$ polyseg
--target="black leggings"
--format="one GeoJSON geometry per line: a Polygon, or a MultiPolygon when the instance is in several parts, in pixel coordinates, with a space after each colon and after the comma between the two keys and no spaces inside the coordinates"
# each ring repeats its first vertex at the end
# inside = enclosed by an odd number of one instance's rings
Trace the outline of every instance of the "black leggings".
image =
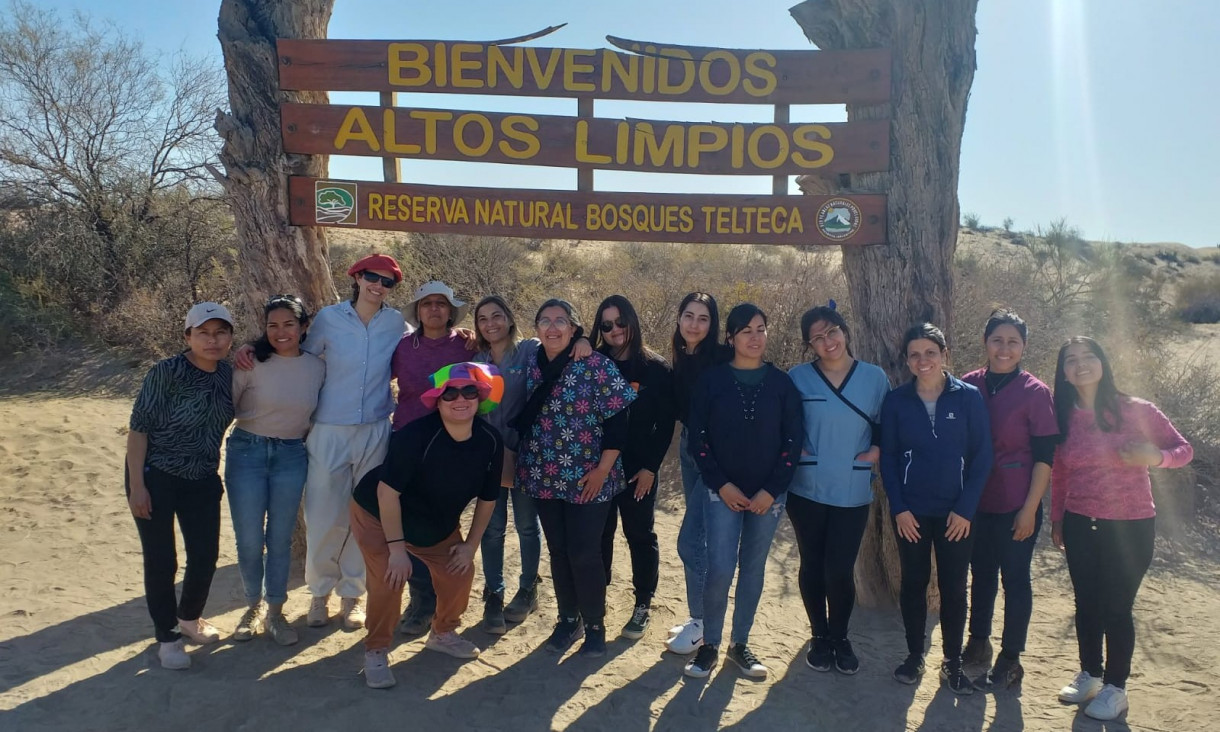
{"type": "Polygon", "coordinates": [[[615,534],[620,513],[622,518],[623,533],[628,545],[632,568],[632,579],[636,605],[650,606],[658,586],[659,564],[659,544],[654,528],[656,485],[643,499],[636,501],[633,488],[630,484],[612,500],[602,536],[601,550],[607,584],[610,584],[615,534]]]}
{"type": "Polygon", "coordinates": [[[611,501],[578,505],[557,499],[543,499],[536,502],[550,557],[552,574],[560,619],[570,619],[581,616],[586,624],[602,624],[605,612],[606,576],[601,554],[601,541],[608,514],[612,507],[611,501]]]}
{"type": "Polygon", "coordinates": [[[941,605],[940,614],[943,654],[946,659],[955,659],[961,656],[967,613],[967,578],[972,549],[973,535],[954,543],[946,538],[947,517],[916,516],[920,538],[917,542],[910,542],[898,535],[897,540],[901,569],[900,603],[909,653],[922,655],[926,638],[927,602],[926,593],[931,577],[931,556],[935,549],[937,567],[937,577],[941,605]]]}
{"type": "MultiPolygon", "coordinates": [[[[173,642],[181,636],[175,629],[179,619],[194,620],[201,616],[208,597],[218,558],[222,488],[221,478],[216,474],[195,480],[182,478],[146,465],[143,479],[151,499],[150,519],[135,519],[142,547],[146,602],[153,622],[157,642],[173,642]],[[186,564],[180,601],[175,595],[175,578],[178,566],[174,530],[175,515],[182,534],[186,555],[186,564]]],[[[125,485],[129,477],[125,472],[125,485]]],[[[129,483],[125,488],[130,493],[129,483]]]]}
{"type": "Polygon", "coordinates": [[[787,512],[794,528],[800,554],[799,586],[814,637],[823,637],[835,640],[846,638],[855,600],[854,568],[871,506],[839,507],[821,503],[789,493],[787,512]]]}
{"type": "Polygon", "coordinates": [[[1107,684],[1123,688],[1129,676],[1135,644],[1135,633],[1132,608],[1140,585],[1153,557],[1155,537],[1155,519],[1119,520],[1094,519],[1069,512],[1064,516],[1063,531],[1067,562],[1075,594],[1076,627],[1081,668],[1107,684]],[[1103,639],[1106,647],[1103,664],[1103,639]]]}

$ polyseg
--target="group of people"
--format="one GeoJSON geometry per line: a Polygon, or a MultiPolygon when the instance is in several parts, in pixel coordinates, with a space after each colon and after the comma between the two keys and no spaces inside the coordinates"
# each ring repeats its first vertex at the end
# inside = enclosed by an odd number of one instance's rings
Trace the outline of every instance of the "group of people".
{"type": "Polygon", "coordinates": [[[1080,671],[1059,697],[1104,720],[1123,714],[1134,643],[1132,605],[1153,553],[1155,511],[1147,468],[1185,466],[1192,448],[1154,405],[1118,391],[1106,353],[1092,338],[1074,337],[1061,347],[1052,390],[1021,367],[1028,326],[1011,310],[994,311],[982,332],[988,364],[959,378],[949,372],[947,339],[938,327],[924,322],[907,330],[900,351],[912,378],[892,390],[883,368],[854,358],[850,326],[832,302],[805,312],[799,329],[809,360],[785,372],[767,361],[768,316],[745,302],[727,312],[722,333],[716,299],[702,291],[685,295],[678,308],[669,361],[645,344],[638,314],[629,299],[617,294],[602,301],[587,331],[571,303],[550,298],[534,314],[535,337],[523,339],[506,299],[489,294],[470,310],[475,330],[458,329],[469,309],[444,282],[423,284],[400,313],[385,301],[403,277],[393,257],[375,253],[351,265],[352,296],[311,316],[297,297],[279,294],[265,303],[263,335],[231,358],[234,318],[220,303],[198,303],[184,321],[187,350],[152,367],[132,410],[126,467],[127,495],[143,547],[146,596],[164,668],[189,668],[185,642],[216,643],[221,634],[202,617],[218,555],[221,494],[227,489],[247,607],[232,637],[240,642],[264,633],[285,646],[299,635],[284,615],[293,528],[304,496],[309,627],[331,623],[331,594],[340,596],[340,619],[348,628],[366,627],[364,681],[376,689],[395,685],[388,655],[395,633],[428,634],[426,648],[464,659],[481,650],[456,632],[469,602],[478,550],[484,576],[482,630],[500,635],[538,609],[539,561],[545,535],[557,607],[546,650],[598,658],[606,652],[606,597],[619,521],[630,555],[633,609],[620,634],[632,640],[645,635],[659,579],[660,546],[653,522],[659,473],[679,421],[681,482],[686,506],[676,544],[684,569],[689,620],[671,629],[666,647],[689,658],[683,673],[706,678],[723,656],[753,678],[769,673],[749,644],[773,536],[785,512],[792,524],[800,552],[799,586],[812,632],[805,659],[814,670],[856,674],[860,665],[849,637],[857,554],[871,517],[874,470],[879,470],[898,546],[906,656],[892,676],[904,684],[916,684],[925,670],[927,594],[935,554],[943,657],[939,678],[956,694],[1019,684],[1032,603],[1030,567],[1049,489],[1053,543],[1065,551],[1075,594],[1080,671]],[[509,504],[520,547],[520,576],[510,601],[503,568],[509,504]],[[1001,645],[994,657],[990,642],[995,598],[1002,583],[1005,595],[1001,645]],[[175,597],[175,515],[186,547],[182,596],[175,597]],[[235,419],[228,441],[223,488],[218,472],[222,439],[235,419]],[[737,580],[729,639],[723,632],[733,579],[737,580]],[[460,515],[477,503],[465,533],[460,515]],[[972,681],[966,674],[971,664],[986,670],[972,681]]]}

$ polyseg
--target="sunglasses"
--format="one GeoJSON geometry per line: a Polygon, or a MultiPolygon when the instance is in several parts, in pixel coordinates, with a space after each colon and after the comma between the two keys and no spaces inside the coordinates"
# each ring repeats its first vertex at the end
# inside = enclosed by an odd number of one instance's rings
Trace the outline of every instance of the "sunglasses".
{"type": "Polygon", "coordinates": [[[615,327],[626,329],[628,325],[627,321],[621,316],[613,320],[605,320],[600,323],[600,328],[603,333],[609,333],[615,327]]]}
{"type": "Polygon", "coordinates": [[[468,384],[461,387],[448,387],[443,390],[440,396],[440,399],[447,402],[451,402],[456,400],[460,397],[467,400],[477,400],[479,395],[477,386],[468,384]]]}
{"type": "Polygon", "coordinates": [[[393,277],[384,277],[373,272],[369,271],[362,271],[361,276],[366,282],[373,283],[380,283],[385,289],[391,289],[398,283],[393,277]]]}

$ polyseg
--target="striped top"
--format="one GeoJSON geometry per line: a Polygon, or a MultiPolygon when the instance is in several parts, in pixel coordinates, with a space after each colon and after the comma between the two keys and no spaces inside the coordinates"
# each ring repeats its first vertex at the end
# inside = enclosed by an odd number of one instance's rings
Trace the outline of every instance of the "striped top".
{"type": "Polygon", "coordinates": [[[165,472],[185,479],[199,479],[218,473],[221,439],[235,415],[232,397],[233,368],[229,362],[219,362],[215,371],[210,372],[197,368],[184,353],[158,362],[150,369],[134,404],[129,425],[131,430],[144,433],[148,436],[147,464],[165,472]]]}

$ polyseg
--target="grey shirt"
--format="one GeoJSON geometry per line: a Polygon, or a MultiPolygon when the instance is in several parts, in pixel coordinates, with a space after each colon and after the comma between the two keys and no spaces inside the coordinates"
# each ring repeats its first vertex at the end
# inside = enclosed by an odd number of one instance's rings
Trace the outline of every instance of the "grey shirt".
{"type": "Polygon", "coordinates": [[[519,342],[506,353],[502,363],[494,364],[490,351],[481,351],[475,356],[474,361],[496,365],[505,382],[504,394],[498,407],[486,415],[488,422],[498,430],[502,436],[507,449],[517,452],[520,439],[516,431],[508,425],[521,411],[527,401],[526,386],[526,379],[530,366],[535,362],[540,342],[536,339],[528,339],[519,342]]]}

